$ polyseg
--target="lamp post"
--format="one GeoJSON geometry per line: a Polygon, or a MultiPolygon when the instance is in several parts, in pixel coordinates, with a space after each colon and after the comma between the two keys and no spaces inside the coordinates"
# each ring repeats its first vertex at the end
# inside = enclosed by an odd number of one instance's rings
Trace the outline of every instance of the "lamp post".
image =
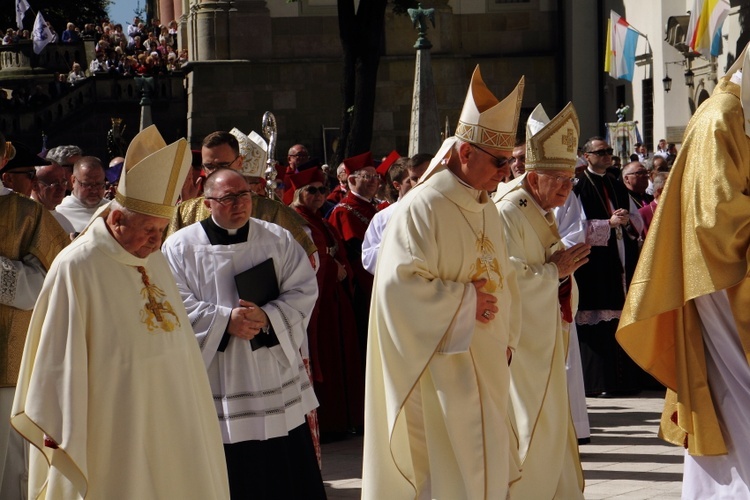
{"type": "MultiPolygon", "coordinates": [[[[662,79],[664,90],[667,93],[671,90],[672,80],[669,76],[667,72],[665,78],[662,79]]],[[[667,71],[665,66],[665,72],[667,71]]]]}
{"type": "Polygon", "coordinates": [[[690,68],[688,66],[688,68],[684,75],[685,79],[685,85],[691,88],[694,86],[694,74],[690,68]]]}

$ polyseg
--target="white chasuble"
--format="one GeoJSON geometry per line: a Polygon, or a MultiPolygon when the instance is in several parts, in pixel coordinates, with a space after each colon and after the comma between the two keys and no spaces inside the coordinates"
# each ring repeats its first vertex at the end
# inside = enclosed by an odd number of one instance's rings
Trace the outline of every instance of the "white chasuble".
{"type": "MultiPolygon", "coordinates": [[[[557,267],[547,261],[554,252],[565,248],[558,235],[553,217],[546,219],[540,207],[523,188],[519,187],[496,202],[502,220],[511,261],[515,269],[521,295],[522,311],[521,332],[511,366],[511,381],[509,414],[517,445],[520,463],[521,479],[511,485],[511,498],[526,499],[569,499],[582,498],[583,478],[568,397],[565,362],[568,344],[560,309],[558,294],[559,279],[557,267]]],[[[573,280],[572,309],[573,315],[577,306],[577,289],[573,280]]]]}
{"type": "Polygon", "coordinates": [[[160,251],[141,259],[125,251],[109,233],[103,219],[96,219],[90,228],[57,256],[47,276],[31,320],[12,413],[12,425],[33,444],[29,476],[30,498],[91,498],[185,499],[230,498],[221,437],[213,408],[208,381],[194,336],[170,271],[160,251]],[[56,449],[44,445],[45,433],[60,446],[56,449]]]}
{"type": "Polygon", "coordinates": [[[305,252],[288,231],[275,224],[250,218],[247,242],[212,246],[201,223],[196,223],[179,230],[167,239],[163,248],[189,316],[208,372],[216,410],[225,444],[253,440],[263,440],[287,435],[288,431],[304,423],[305,415],[317,407],[318,403],[303,364],[300,349],[306,337],[306,330],[318,293],[315,273],[305,252]],[[240,304],[234,276],[262,263],[269,258],[273,260],[280,296],[262,307],[268,317],[280,344],[253,351],[249,341],[231,336],[224,352],[218,350],[228,325],[232,309],[240,304]]]}
{"type": "Polygon", "coordinates": [[[449,170],[437,172],[399,201],[383,237],[375,279],[371,309],[367,356],[363,490],[363,499],[405,498],[466,499],[505,499],[510,478],[509,441],[506,421],[509,379],[505,348],[513,345],[520,318],[516,278],[508,258],[497,211],[485,192],[463,186],[449,170]],[[471,281],[489,279],[483,290],[496,295],[499,312],[489,324],[476,322],[476,293],[471,281]]]}

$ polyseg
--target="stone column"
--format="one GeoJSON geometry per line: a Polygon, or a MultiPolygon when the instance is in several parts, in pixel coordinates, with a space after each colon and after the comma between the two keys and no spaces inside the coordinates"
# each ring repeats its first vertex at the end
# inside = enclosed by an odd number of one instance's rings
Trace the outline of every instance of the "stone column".
{"type": "Polygon", "coordinates": [[[427,26],[425,21],[430,20],[434,26],[434,9],[422,9],[421,3],[417,9],[407,9],[414,25],[419,28],[419,37],[413,48],[417,49],[415,68],[415,73],[408,152],[409,157],[419,153],[436,153],[440,146],[440,127],[437,109],[437,102],[431,64],[430,50],[432,45],[426,37],[427,26]]]}
{"type": "Polygon", "coordinates": [[[171,20],[175,19],[174,4],[174,0],[159,0],[159,17],[161,25],[167,25],[171,20]]]}
{"type": "Polygon", "coordinates": [[[230,13],[236,11],[229,0],[202,0],[191,5],[190,19],[191,33],[190,59],[196,61],[225,60],[231,58],[230,49],[230,13]]]}

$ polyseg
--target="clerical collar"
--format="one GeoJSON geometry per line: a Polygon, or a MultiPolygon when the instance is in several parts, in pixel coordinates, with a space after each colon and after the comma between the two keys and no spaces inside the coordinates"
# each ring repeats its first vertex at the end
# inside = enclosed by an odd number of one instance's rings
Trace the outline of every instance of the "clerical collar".
{"type": "Polygon", "coordinates": [[[200,222],[209,240],[212,245],[227,245],[246,242],[249,234],[249,219],[244,226],[238,229],[229,229],[223,228],[216,223],[212,216],[200,222]]]}
{"type": "Polygon", "coordinates": [[[545,210],[544,210],[534,197],[530,195],[529,197],[533,204],[537,209],[542,216],[545,217],[551,211],[545,210]]]}
{"type": "Polygon", "coordinates": [[[371,204],[374,202],[360,195],[352,190],[349,191],[349,192],[356,197],[364,201],[369,204],[371,204]]]}
{"type": "Polygon", "coordinates": [[[587,171],[592,174],[600,177],[604,177],[606,174],[606,169],[604,173],[598,173],[593,170],[590,165],[588,166],[587,167],[587,171]]]}
{"type": "Polygon", "coordinates": [[[472,194],[474,197],[475,201],[479,201],[480,198],[482,193],[482,190],[478,190],[472,186],[467,183],[457,175],[451,170],[449,170],[451,173],[456,179],[460,184],[471,190],[472,194]]]}

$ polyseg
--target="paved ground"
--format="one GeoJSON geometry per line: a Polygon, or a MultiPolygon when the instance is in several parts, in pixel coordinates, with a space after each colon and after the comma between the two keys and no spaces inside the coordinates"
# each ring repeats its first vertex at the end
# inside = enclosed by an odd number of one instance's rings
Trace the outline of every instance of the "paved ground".
{"type": "MultiPolygon", "coordinates": [[[[592,444],[581,446],[580,451],[586,480],[585,499],[680,499],[682,471],[683,450],[665,443],[656,437],[661,412],[663,392],[645,392],[634,398],[612,399],[601,399],[591,398],[587,400],[592,434],[592,444]]],[[[360,498],[361,475],[362,437],[323,445],[324,475],[329,500],[351,500],[360,498]]]]}

